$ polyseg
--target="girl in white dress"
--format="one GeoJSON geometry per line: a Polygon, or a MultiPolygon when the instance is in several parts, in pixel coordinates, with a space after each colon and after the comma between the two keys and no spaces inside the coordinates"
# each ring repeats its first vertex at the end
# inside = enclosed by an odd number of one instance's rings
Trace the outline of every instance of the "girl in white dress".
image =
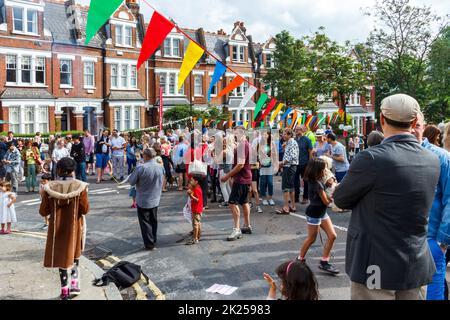
{"type": "Polygon", "coordinates": [[[11,227],[12,223],[17,223],[16,214],[14,204],[16,202],[16,198],[15,194],[11,192],[12,190],[12,184],[9,182],[5,182],[0,185],[1,187],[0,199],[1,203],[0,214],[1,227],[0,234],[11,234],[11,227]],[[7,228],[5,232],[5,223],[7,228]]]}

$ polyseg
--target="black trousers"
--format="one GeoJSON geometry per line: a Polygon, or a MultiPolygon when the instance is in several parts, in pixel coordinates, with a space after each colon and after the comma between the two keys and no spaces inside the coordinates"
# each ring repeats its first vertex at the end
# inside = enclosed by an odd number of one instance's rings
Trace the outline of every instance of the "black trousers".
{"type": "Polygon", "coordinates": [[[138,207],[137,211],[143,240],[145,247],[150,247],[154,246],[157,241],[157,229],[158,225],[157,220],[157,212],[158,208],[146,209],[138,207]]]}
{"type": "MultiPolygon", "coordinates": [[[[305,170],[307,166],[308,165],[299,165],[298,167],[297,165],[297,170],[295,176],[295,185],[294,183],[295,189],[295,202],[299,202],[300,194],[300,187],[301,183],[300,182],[300,178],[304,178],[305,170]]],[[[308,183],[304,181],[304,189],[303,198],[304,200],[308,200],[308,183]]]]}
{"type": "Polygon", "coordinates": [[[201,178],[200,186],[202,190],[203,200],[203,207],[206,207],[208,203],[208,191],[209,186],[208,182],[208,178],[207,176],[202,179],[201,178]]]}

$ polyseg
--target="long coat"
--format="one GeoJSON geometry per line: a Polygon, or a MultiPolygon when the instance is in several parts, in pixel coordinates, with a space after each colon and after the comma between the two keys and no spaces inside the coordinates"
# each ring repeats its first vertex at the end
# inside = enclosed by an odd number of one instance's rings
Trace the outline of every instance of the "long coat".
{"type": "Polygon", "coordinates": [[[44,266],[50,268],[57,268],[68,269],[72,267],[75,259],[80,258],[85,242],[85,221],[84,217],[89,211],[88,193],[87,184],[78,180],[71,179],[64,181],[53,181],[44,186],[44,192],[39,212],[41,216],[49,216],[49,224],[46,247],[45,251],[44,266]]]}

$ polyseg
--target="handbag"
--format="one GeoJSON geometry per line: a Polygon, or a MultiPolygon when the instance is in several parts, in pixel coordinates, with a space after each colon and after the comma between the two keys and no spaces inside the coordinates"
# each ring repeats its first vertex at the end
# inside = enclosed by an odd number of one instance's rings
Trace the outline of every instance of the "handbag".
{"type": "Polygon", "coordinates": [[[194,160],[189,166],[189,175],[199,175],[206,176],[207,174],[207,164],[199,160],[194,160]]]}
{"type": "Polygon", "coordinates": [[[187,202],[183,209],[183,215],[186,220],[190,223],[192,224],[192,217],[191,202],[191,198],[189,197],[187,202]]]}

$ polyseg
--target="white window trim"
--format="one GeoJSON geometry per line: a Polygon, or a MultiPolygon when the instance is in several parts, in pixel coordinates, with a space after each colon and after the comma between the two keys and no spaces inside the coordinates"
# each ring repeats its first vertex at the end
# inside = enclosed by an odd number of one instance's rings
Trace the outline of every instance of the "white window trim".
{"type": "MultiPolygon", "coordinates": [[[[30,36],[39,37],[39,13],[38,15],[39,10],[37,8],[25,5],[10,4],[12,8],[18,8],[23,10],[22,21],[22,23],[24,27],[24,31],[16,30],[15,31],[14,16],[14,11],[12,15],[13,21],[13,27],[12,34],[17,34],[30,36]],[[37,12],[36,17],[36,32],[29,32],[27,31],[28,27],[28,10],[32,10],[37,12]]],[[[5,2],[6,7],[7,6],[7,2],[5,2]]]]}
{"type": "Polygon", "coordinates": [[[83,56],[82,58],[81,56],[81,61],[84,62],[94,62],[94,63],[98,62],[98,58],[97,57],[93,57],[83,56]]]}
{"type": "MultiPolygon", "coordinates": [[[[170,53],[166,53],[164,49],[164,57],[175,58],[181,58],[181,54],[179,55],[175,55],[173,54],[174,50],[174,40],[179,40],[179,44],[181,47],[181,39],[177,37],[173,36],[170,36],[165,39],[166,40],[170,40],[170,53]]],[[[179,46],[179,53],[181,53],[181,50],[179,46]]],[[[163,43],[163,48],[164,46],[164,41],[163,43]]]]}
{"type": "MultiPolygon", "coordinates": [[[[139,81],[139,73],[137,68],[136,61],[133,61],[133,63],[122,63],[122,61],[127,61],[125,60],[117,60],[121,62],[115,63],[110,63],[117,65],[117,75],[118,81],[117,79],[118,86],[114,87],[112,85],[112,80],[111,83],[111,90],[120,90],[135,91],[139,91],[138,85],[139,81]],[[127,82],[127,86],[125,87],[122,86],[122,66],[127,66],[128,71],[127,82]],[[131,84],[131,68],[132,66],[136,67],[136,88],[132,87],[131,84]]],[[[111,79],[112,77],[112,71],[111,73],[111,79]]]]}
{"type": "Polygon", "coordinates": [[[198,97],[199,98],[204,97],[203,79],[203,74],[194,74],[194,97],[198,97]],[[202,92],[201,94],[197,94],[195,93],[196,89],[196,85],[195,81],[197,77],[201,77],[201,92],[202,92]]]}
{"type": "MultiPolygon", "coordinates": [[[[39,130],[41,124],[45,122],[39,122],[39,113],[41,108],[47,107],[47,118],[49,114],[48,107],[54,104],[47,104],[43,101],[36,105],[36,102],[30,101],[28,102],[24,101],[20,103],[18,102],[15,103],[13,102],[7,106],[10,108],[19,108],[19,132],[15,133],[21,134],[25,133],[25,124],[30,124],[30,122],[25,122],[25,113],[26,107],[34,107],[34,114],[33,129],[33,133],[39,130]]],[[[47,130],[49,127],[49,120],[48,117],[45,123],[47,126],[47,130]]],[[[10,111],[8,111],[8,115],[10,115],[10,111]]]]}
{"type": "Polygon", "coordinates": [[[96,75],[95,68],[96,66],[94,61],[85,61],[87,60],[83,61],[83,77],[84,89],[92,90],[93,88],[95,91],[96,87],[96,75]],[[85,63],[87,62],[92,62],[93,64],[93,84],[92,86],[86,85],[85,80],[85,63]]]}
{"type": "Polygon", "coordinates": [[[140,129],[141,124],[142,122],[140,108],[141,108],[141,104],[131,103],[125,103],[122,102],[118,103],[114,103],[109,105],[113,108],[114,108],[114,125],[115,127],[116,123],[120,121],[120,131],[129,130],[140,129]],[[130,124],[130,128],[126,128],[125,125],[125,109],[126,107],[130,107],[130,116],[129,120],[130,124]],[[136,118],[134,116],[134,112],[137,108],[139,112],[139,127],[135,127],[135,122],[136,118]],[[117,109],[120,110],[120,119],[117,121],[116,114],[117,109]]]}
{"type": "MultiPolygon", "coordinates": [[[[124,48],[134,48],[133,43],[133,29],[131,30],[131,45],[127,45],[125,42],[125,31],[126,27],[130,27],[130,26],[130,25],[123,23],[116,23],[115,26],[116,30],[115,35],[115,39],[114,39],[116,48],[117,47],[124,48]],[[122,42],[120,43],[117,42],[117,36],[116,38],[117,32],[117,28],[121,28],[122,30],[122,42]]],[[[135,27],[135,26],[131,26],[133,28],[136,28],[135,27]]]]}
{"type": "Polygon", "coordinates": [[[163,73],[165,74],[166,86],[166,92],[163,97],[186,97],[186,93],[180,93],[181,90],[178,90],[178,92],[174,94],[172,94],[171,95],[169,85],[170,87],[170,74],[175,74],[175,91],[177,91],[178,87],[179,70],[171,69],[165,69],[167,70],[162,69],[158,69],[158,71],[157,72],[155,68],[155,74],[159,74],[163,73]]]}
{"type": "Polygon", "coordinates": [[[58,60],[70,60],[74,61],[75,59],[75,55],[70,55],[58,54],[57,56],[58,60]]]}
{"type": "Polygon", "coordinates": [[[22,52],[14,53],[13,51],[9,51],[6,53],[4,53],[5,57],[5,80],[6,78],[6,55],[16,55],[16,82],[6,82],[5,86],[14,87],[28,87],[47,88],[46,82],[47,80],[46,74],[47,70],[46,59],[45,61],[44,84],[36,83],[35,71],[36,58],[47,58],[47,56],[41,55],[37,55],[32,52],[29,54],[22,52]],[[21,68],[22,66],[22,56],[27,56],[31,57],[31,79],[30,83],[23,83],[22,80],[21,68]]]}
{"type": "Polygon", "coordinates": [[[73,74],[74,76],[73,63],[74,59],[72,60],[69,58],[61,58],[59,62],[59,70],[60,76],[61,76],[61,60],[68,60],[72,61],[71,66],[71,73],[70,71],[71,77],[71,84],[61,84],[61,78],[60,79],[60,88],[63,89],[73,89],[74,87],[74,79],[73,74]]]}
{"type": "Polygon", "coordinates": [[[40,12],[43,12],[44,10],[44,6],[46,6],[42,3],[33,3],[29,1],[19,0],[5,0],[5,1],[4,5],[8,7],[21,7],[23,8],[36,10],[40,12]]]}

